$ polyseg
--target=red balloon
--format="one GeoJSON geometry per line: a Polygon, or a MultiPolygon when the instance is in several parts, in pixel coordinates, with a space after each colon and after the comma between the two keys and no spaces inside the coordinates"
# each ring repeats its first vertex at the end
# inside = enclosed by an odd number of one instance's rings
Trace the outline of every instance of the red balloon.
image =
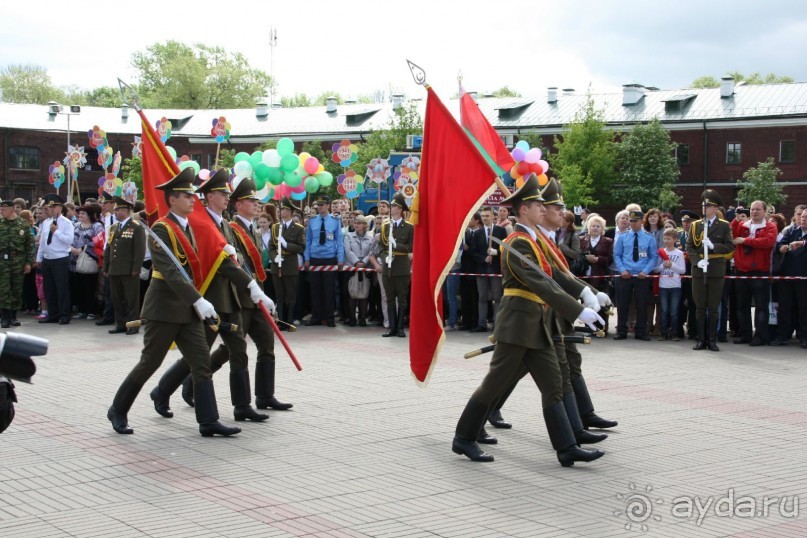
{"type": "Polygon", "coordinates": [[[529,166],[530,172],[537,174],[535,175],[539,175],[544,172],[540,164],[536,163],[531,163],[529,166]]]}
{"type": "Polygon", "coordinates": [[[530,164],[523,161],[517,164],[517,171],[519,175],[523,176],[529,173],[530,171],[530,164]]]}

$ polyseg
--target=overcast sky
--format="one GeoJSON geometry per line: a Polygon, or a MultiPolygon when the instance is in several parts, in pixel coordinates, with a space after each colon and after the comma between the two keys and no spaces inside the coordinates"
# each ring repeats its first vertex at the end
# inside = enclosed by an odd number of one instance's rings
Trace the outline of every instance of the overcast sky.
{"type": "Polygon", "coordinates": [[[407,58],[422,66],[436,91],[447,99],[457,91],[456,73],[462,72],[467,90],[491,91],[505,85],[525,95],[543,95],[547,86],[583,90],[591,84],[595,92],[613,90],[630,81],[665,89],[685,87],[699,75],[722,76],[727,70],[783,74],[807,82],[807,4],[802,0],[772,0],[694,1],[584,0],[503,1],[411,0],[396,3],[376,0],[195,1],[145,0],[130,2],[73,3],[42,0],[4,3],[0,17],[0,66],[29,62],[46,67],[55,85],[76,85],[86,88],[116,84],[116,77],[135,80],[129,61],[133,52],[145,50],[152,43],[173,39],[190,44],[202,42],[245,54],[253,66],[273,73],[279,85],[279,95],[289,96],[299,92],[315,95],[332,89],[347,97],[383,90],[420,96],[406,65],[407,58]],[[271,69],[269,27],[276,27],[278,40],[271,69]]]}

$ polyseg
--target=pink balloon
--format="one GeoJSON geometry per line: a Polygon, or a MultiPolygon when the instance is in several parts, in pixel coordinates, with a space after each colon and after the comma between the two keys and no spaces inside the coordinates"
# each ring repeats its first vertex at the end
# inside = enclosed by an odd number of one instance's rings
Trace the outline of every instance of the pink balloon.
{"type": "Polygon", "coordinates": [[[304,164],[304,168],[306,172],[310,175],[316,174],[319,167],[319,161],[314,157],[309,157],[304,164]]]}
{"type": "Polygon", "coordinates": [[[305,192],[305,186],[304,182],[301,182],[298,186],[290,188],[292,194],[293,193],[298,193],[305,192]]]}
{"type": "Polygon", "coordinates": [[[542,154],[540,149],[536,148],[531,148],[527,153],[524,159],[525,162],[532,164],[537,163],[540,159],[542,154]]]}
{"type": "Polygon", "coordinates": [[[549,163],[543,160],[539,160],[538,163],[541,167],[543,171],[543,173],[546,173],[549,169],[549,163]]]}
{"type": "Polygon", "coordinates": [[[521,148],[515,147],[511,153],[511,155],[514,160],[514,161],[519,162],[524,160],[525,154],[524,150],[521,148]]]}
{"type": "Polygon", "coordinates": [[[203,181],[209,179],[210,175],[210,171],[207,169],[201,169],[198,175],[199,179],[203,181]]]}

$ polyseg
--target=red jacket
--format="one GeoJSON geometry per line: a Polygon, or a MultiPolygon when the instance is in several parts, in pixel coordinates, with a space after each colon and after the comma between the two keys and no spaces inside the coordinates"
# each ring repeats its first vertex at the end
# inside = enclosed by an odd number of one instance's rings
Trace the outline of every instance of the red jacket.
{"type": "Polygon", "coordinates": [[[768,220],[765,226],[757,230],[755,237],[751,238],[749,225],[750,219],[743,223],[735,219],[730,223],[734,238],[742,237],[746,238],[744,243],[736,245],[734,256],[735,268],[739,271],[745,272],[756,271],[769,272],[772,250],[776,242],[778,231],[774,220],[768,220]]]}

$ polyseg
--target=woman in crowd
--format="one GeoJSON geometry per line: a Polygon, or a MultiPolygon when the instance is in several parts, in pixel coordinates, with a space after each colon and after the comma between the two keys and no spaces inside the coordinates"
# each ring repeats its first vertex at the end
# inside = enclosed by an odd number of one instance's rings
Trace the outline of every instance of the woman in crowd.
{"type": "Polygon", "coordinates": [[[509,208],[502,206],[500,206],[497,211],[497,219],[496,224],[501,227],[505,228],[508,235],[512,233],[514,228],[512,223],[510,219],[509,208]]]}
{"type": "MultiPolygon", "coordinates": [[[[661,317],[660,309],[658,307],[659,301],[659,297],[655,283],[655,279],[649,279],[648,284],[650,291],[648,296],[647,307],[648,336],[656,336],[660,335],[661,317]],[[656,314],[654,322],[654,313],[656,314]]],[[[657,208],[651,208],[645,214],[643,220],[643,228],[649,233],[654,236],[656,243],[656,248],[661,248],[663,245],[663,230],[662,212],[657,208]]]]}
{"type": "MultiPolygon", "coordinates": [[[[38,320],[48,319],[48,308],[44,290],[44,282],[41,268],[35,266],[35,283],[40,305],[40,315],[35,318],[38,320]]],[[[38,250],[42,237],[42,223],[46,220],[47,216],[45,211],[41,204],[32,207],[36,230],[35,245],[38,250]]]]}
{"type": "Polygon", "coordinates": [[[557,231],[557,245],[566,258],[567,262],[571,265],[573,261],[580,257],[581,253],[580,242],[580,238],[576,231],[574,212],[568,211],[564,212],[564,225],[557,231]]]}
{"type": "MultiPolygon", "coordinates": [[[[35,271],[31,271],[23,276],[23,314],[33,315],[37,314],[39,301],[36,289],[36,284],[35,271]]],[[[22,218],[30,225],[30,233],[35,236],[37,230],[34,224],[34,220],[32,212],[28,210],[22,210],[19,215],[22,218]]]]}
{"type": "MultiPolygon", "coordinates": [[[[589,278],[588,282],[598,290],[608,293],[612,283],[612,279],[606,278],[610,272],[609,268],[613,260],[613,240],[603,235],[606,223],[602,217],[596,214],[591,214],[586,221],[587,233],[580,240],[582,252],[588,265],[585,275],[589,278]]],[[[608,332],[608,322],[607,307],[598,312],[605,321],[604,330],[608,332]]]]}
{"type": "Polygon", "coordinates": [[[97,211],[91,206],[82,206],[77,209],[77,221],[74,225],[74,238],[70,252],[71,256],[70,263],[70,282],[72,303],[77,306],[78,313],[73,318],[95,320],[96,306],[95,293],[98,280],[97,259],[93,243],[93,238],[103,231],[103,226],[99,221],[97,211]],[[91,258],[96,266],[96,272],[79,272],[77,266],[78,256],[83,252],[91,258]]]}

